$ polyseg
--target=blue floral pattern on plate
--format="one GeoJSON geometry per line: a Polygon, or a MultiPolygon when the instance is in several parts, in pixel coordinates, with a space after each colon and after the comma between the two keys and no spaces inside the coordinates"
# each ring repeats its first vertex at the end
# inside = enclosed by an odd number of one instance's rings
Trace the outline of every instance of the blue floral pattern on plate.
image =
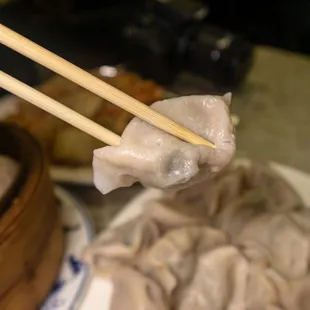
{"type": "Polygon", "coordinates": [[[61,203],[61,214],[65,239],[65,251],[63,261],[58,279],[54,285],[50,294],[45,303],[41,306],[40,310],[72,310],[78,298],[82,294],[87,282],[89,272],[87,267],[80,259],[84,249],[91,241],[93,239],[94,233],[88,217],[82,204],[76,200],[73,196],[63,189],[59,187],[56,187],[55,192],[61,203]]]}

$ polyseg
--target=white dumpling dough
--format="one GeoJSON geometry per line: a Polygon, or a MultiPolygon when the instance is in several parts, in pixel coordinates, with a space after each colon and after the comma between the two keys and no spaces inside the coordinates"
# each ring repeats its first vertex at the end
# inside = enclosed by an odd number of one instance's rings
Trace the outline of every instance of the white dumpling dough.
{"type": "Polygon", "coordinates": [[[120,187],[127,187],[139,181],[143,186],[165,189],[185,187],[207,178],[212,174],[220,170],[230,162],[235,152],[235,135],[229,111],[229,107],[231,99],[231,93],[223,96],[189,96],[170,99],[154,103],[152,108],[209,141],[216,145],[216,150],[206,146],[189,144],[151,125],[140,119],[135,118],[129,123],[122,136],[121,145],[116,147],[108,146],[94,151],[93,165],[95,186],[104,194],[120,187]]]}

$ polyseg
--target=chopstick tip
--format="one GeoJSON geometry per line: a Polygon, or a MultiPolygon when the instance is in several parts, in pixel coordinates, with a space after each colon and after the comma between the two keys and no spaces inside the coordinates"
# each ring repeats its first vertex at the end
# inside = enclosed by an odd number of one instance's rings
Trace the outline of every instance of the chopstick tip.
{"type": "Polygon", "coordinates": [[[199,144],[204,145],[208,147],[211,147],[212,149],[216,149],[216,145],[215,144],[208,141],[209,140],[201,139],[199,144]]]}
{"type": "Polygon", "coordinates": [[[212,143],[208,142],[204,144],[206,144],[206,145],[214,149],[216,149],[216,145],[212,143]]]}

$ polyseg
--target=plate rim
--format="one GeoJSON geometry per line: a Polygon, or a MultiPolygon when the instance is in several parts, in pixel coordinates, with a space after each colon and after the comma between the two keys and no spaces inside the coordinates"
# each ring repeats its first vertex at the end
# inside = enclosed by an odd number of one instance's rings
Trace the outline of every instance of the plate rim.
{"type": "MultiPolygon", "coordinates": [[[[91,243],[95,236],[95,230],[91,218],[88,214],[87,210],[86,205],[82,202],[73,194],[61,186],[55,184],[54,189],[55,196],[62,202],[65,201],[70,201],[70,203],[74,208],[80,215],[82,220],[85,225],[87,244],[91,243]]],[[[91,270],[89,266],[83,262],[82,269],[85,273],[80,283],[76,292],[69,305],[68,310],[73,310],[75,306],[79,301],[79,297],[83,292],[84,287],[87,286],[87,282],[89,281],[91,270]]],[[[51,295],[49,294],[44,301],[38,310],[42,310],[51,295]]],[[[60,271],[65,261],[65,250],[60,267],[60,271]]]]}

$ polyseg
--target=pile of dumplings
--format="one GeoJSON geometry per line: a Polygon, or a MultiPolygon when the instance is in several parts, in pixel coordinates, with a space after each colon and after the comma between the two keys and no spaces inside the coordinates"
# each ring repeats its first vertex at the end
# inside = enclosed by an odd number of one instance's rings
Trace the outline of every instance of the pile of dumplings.
{"type": "Polygon", "coordinates": [[[158,201],[148,201],[142,215],[122,225],[101,234],[97,239],[85,252],[85,261],[96,271],[110,279],[114,287],[110,310],[296,310],[310,310],[310,212],[304,205],[300,197],[291,186],[267,165],[254,163],[247,165],[238,165],[232,164],[216,175],[213,179],[174,193],[170,193],[158,201]]]}

